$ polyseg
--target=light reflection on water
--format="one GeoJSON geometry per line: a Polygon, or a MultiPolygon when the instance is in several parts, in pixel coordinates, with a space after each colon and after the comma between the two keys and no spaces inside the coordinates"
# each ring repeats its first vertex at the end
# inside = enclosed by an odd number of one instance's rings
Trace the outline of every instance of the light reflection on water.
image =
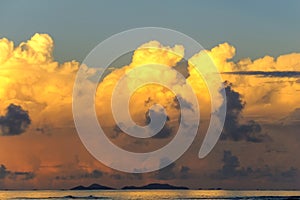
{"type": "Polygon", "coordinates": [[[140,199],[300,199],[300,191],[238,191],[216,190],[114,190],[88,191],[52,190],[44,191],[0,191],[0,199],[114,199],[118,200],[129,199],[135,200],[140,199]]]}

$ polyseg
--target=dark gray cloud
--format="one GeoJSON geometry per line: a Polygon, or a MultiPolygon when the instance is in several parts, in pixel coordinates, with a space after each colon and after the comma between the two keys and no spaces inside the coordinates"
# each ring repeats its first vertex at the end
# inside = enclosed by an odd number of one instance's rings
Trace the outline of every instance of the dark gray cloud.
{"type": "Polygon", "coordinates": [[[4,165],[0,165],[0,179],[3,179],[8,178],[14,180],[29,180],[34,178],[35,176],[36,175],[32,172],[25,172],[15,171],[11,171],[7,170],[7,169],[4,165]]]}
{"type": "Polygon", "coordinates": [[[176,63],[176,65],[172,68],[174,69],[180,73],[186,78],[189,76],[188,65],[188,61],[183,58],[180,62],[176,63]]]}
{"type": "Polygon", "coordinates": [[[189,171],[190,173],[190,168],[187,166],[181,166],[179,173],[180,179],[186,179],[190,178],[190,176],[189,171]]]}
{"type": "Polygon", "coordinates": [[[266,135],[261,134],[261,127],[256,121],[252,120],[245,122],[247,123],[242,123],[240,122],[242,110],[243,110],[245,106],[245,102],[242,99],[240,94],[232,89],[232,85],[227,82],[225,82],[226,85],[225,89],[227,100],[227,110],[225,122],[223,130],[221,137],[221,140],[228,140],[239,141],[243,140],[251,142],[261,142],[269,137],[266,135]]]}
{"type": "Polygon", "coordinates": [[[120,127],[121,126],[123,125],[118,125],[116,124],[113,129],[113,132],[110,132],[106,134],[112,139],[116,139],[115,138],[119,137],[119,135],[123,134],[123,132],[120,127]]]}
{"type": "MultiPolygon", "coordinates": [[[[174,179],[176,178],[176,174],[175,169],[176,164],[174,162],[172,163],[168,166],[157,171],[156,175],[155,173],[155,178],[159,179],[160,180],[169,180],[174,179]]],[[[163,162],[165,161],[160,161],[163,162]]]]}
{"type": "Polygon", "coordinates": [[[10,179],[17,180],[19,179],[24,180],[30,180],[34,178],[35,176],[36,175],[32,172],[10,172],[9,177],[10,179]]]}
{"type": "Polygon", "coordinates": [[[222,72],[222,74],[239,75],[257,76],[260,77],[272,77],[283,78],[288,77],[286,78],[293,77],[295,78],[300,77],[300,71],[236,71],[234,72],[222,72]]]}
{"type": "Polygon", "coordinates": [[[9,173],[9,171],[7,171],[6,167],[4,165],[0,165],[0,179],[4,179],[9,173]]]}
{"type": "Polygon", "coordinates": [[[7,111],[5,115],[4,116],[0,116],[0,135],[7,136],[18,135],[23,133],[31,123],[31,120],[29,116],[27,111],[23,110],[21,106],[11,104],[7,107],[7,111]]]}
{"type": "Polygon", "coordinates": [[[109,177],[116,180],[142,180],[143,178],[143,174],[137,173],[126,173],[120,172],[116,174],[110,174],[109,177]]]}
{"type": "Polygon", "coordinates": [[[167,124],[165,124],[163,128],[155,135],[151,138],[167,138],[171,136],[172,134],[172,130],[174,129],[167,124]]]}
{"type": "MultiPolygon", "coordinates": [[[[191,176],[191,171],[190,167],[184,165],[178,166],[175,161],[169,165],[168,166],[158,170],[157,171],[146,174],[134,173],[126,173],[120,172],[113,174],[106,174],[111,178],[117,180],[141,180],[146,177],[148,178],[150,177],[154,179],[161,180],[170,180],[181,179],[181,180],[190,178],[191,176]]],[[[168,162],[168,158],[166,158],[161,160],[160,165],[163,165],[163,163],[168,162]]]]}
{"type": "Polygon", "coordinates": [[[120,172],[117,174],[113,174],[109,175],[109,178],[114,179],[119,181],[124,180],[142,180],[143,178],[143,174],[135,173],[126,173],[120,172]]]}
{"type": "Polygon", "coordinates": [[[193,111],[194,111],[193,108],[193,107],[192,103],[191,103],[187,101],[183,98],[180,96],[176,96],[174,99],[173,107],[179,110],[182,109],[189,109],[193,111]],[[181,106],[179,102],[179,100],[181,102],[181,106]]]}
{"type": "Polygon", "coordinates": [[[122,178],[123,177],[119,174],[112,174],[111,173],[110,178],[117,180],[121,180],[122,178]]]}
{"type": "Polygon", "coordinates": [[[213,176],[214,178],[223,179],[233,178],[234,177],[247,176],[252,173],[253,170],[251,168],[243,169],[245,168],[240,168],[240,163],[238,157],[232,155],[231,151],[224,151],[223,158],[222,160],[223,164],[222,168],[215,174],[213,176]]]}
{"type": "Polygon", "coordinates": [[[265,178],[273,182],[287,182],[292,184],[294,180],[295,181],[298,180],[299,172],[299,170],[298,169],[294,167],[290,167],[286,169],[272,169],[270,166],[266,165],[264,167],[255,169],[253,170],[250,168],[252,171],[250,175],[251,175],[251,178],[257,179],[261,178],[265,178]]]}
{"type": "Polygon", "coordinates": [[[50,136],[52,135],[53,127],[49,124],[43,124],[43,125],[36,128],[35,130],[36,132],[50,136]]]}
{"type": "Polygon", "coordinates": [[[70,180],[87,179],[96,179],[100,178],[105,174],[101,171],[96,169],[91,172],[77,173],[73,175],[72,173],[72,175],[62,176],[56,176],[55,179],[58,180],[70,180]]]}
{"type": "Polygon", "coordinates": [[[223,164],[222,168],[220,169],[215,173],[211,175],[212,178],[217,179],[240,179],[244,178],[259,179],[265,178],[271,181],[286,181],[297,180],[298,170],[297,168],[291,167],[287,169],[280,169],[276,168],[272,169],[270,166],[266,165],[262,167],[255,168],[251,167],[242,167],[241,168],[239,159],[237,156],[233,155],[231,151],[224,151],[223,158],[222,160],[223,164]]]}
{"type": "Polygon", "coordinates": [[[296,168],[292,167],[289,167],[291,168],[285,171],[281,172],[281,176],[283,177],[290,178],[296,178],[297,174],[298,174],[298,170],[296,168]]]}
{"type": "MultiPolygon", "coordinates": [[[[154,173],[154,178],[161,180],[165,180],[182,179],[186,179],[190,177],[190,168],[187,166],[181,165],[183,166],[177,166],[176,162],[174,162],[172,163],[166,167],[161,169],[154,173]]],[[[162,159],[160,162],[161,165],[164,165],[165,162],[168,162],[168,158],[164,158],[166,159],[162,159]]]]}
{"type": "Polygon", "coordinates": [[[128,173],[130,174],[127,173],[124,175],[125,179],[134,180],[142,180],[144,177],[145,176],[141,173],[128,173]]]}
{"type": "MultiPolygon", "coordinates": [[[[149,124],[151,120],[149,111],[150,112],[151,112],[152,119],[157,120],[152,123],[152,126],[155,126],[161,122],[164,118],[164,114],[162,112],[158,112],[154,110],[148,110],[145,115],[146,119],[146,124],[149,124]]],[[[167,138],[171,136],[173,129],[172,127],[167,124],[167,123],[170,119],[167,115],[166,120],[166,122],[161,130],[151,138],[167,138]]],[[[156,129],[156,127],[153,127],[153,129],[156,129]]],[[[151,126],[150,127],[151,129],[151,126]]]]}
{"type": "Polygon", "coordinates": [[[101,171],[96,169],[96,170],[91,171],[93,172],[83,174],[82,177],[85,178],[99,178],[103,176],[103,172],[101,172],[101,171]]]}
{"type": "MultiPolygon", "coordinates": [[[[151,127],[149,128],[155,130],[159,123],[165,119],[165,115],[164,112],[160,111],[157,111],[149,109],[145,114],[145,124],[150,124],[151,120],[150,115],[150,111],[151,113],[152,119],[154,120],[149,127],[151,127]]],[[[151,138],[158,138],[156,139],[163,138],[167,138],[171,136],[173,129],[172,127],[167,124],[167,123],[170,119],[167,115],[166,118],[166,122],[161,130],[151,138]]],[[[113,139],[117,138],[118,137],[123,134],[125,134],[120,127],[124,127],[124,124],[122,123],[119,124],[114,126],[113,131],[113,132],[108,134],[109,137],[113,139]]],[[[143,140],[137,140],[133,143],[138,144],[145,144],[146,146],[147,142],[146,141],[142,139],[143,140]]],[[[147,101],[153,101],[149,98],[145,103],[147,103],[147,101]]]]}

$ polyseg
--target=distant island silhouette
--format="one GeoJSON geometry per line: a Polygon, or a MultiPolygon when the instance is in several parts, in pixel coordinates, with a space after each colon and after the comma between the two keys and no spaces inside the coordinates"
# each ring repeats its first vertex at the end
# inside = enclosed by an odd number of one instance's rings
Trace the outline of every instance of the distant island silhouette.
{"type": "Polygon", "coordinates": [[[113,188],[97,184],[91,184],[91,185],[86,187],[81,185],[75,187],[70,189],[71,190],[113,190],[116,188],[113,188]]]}
{"type": "MultiPolygon", "coordinates": [[[[152,183],[142,186],[125,186],[122,188],[120,189],[125,190],[141,190],[145,189],[156,190],[165,190],[163,189],[170,190],[186,190],[190,189],[188,187],[180,186],[175,186],[168,184],[152,183]]],[[[117,188],[114,188],[97,184],[91,184],[91,185],[86,187],[81,185],[75,187],[70,189],[71,190],[114,190],[117,188]]]]}

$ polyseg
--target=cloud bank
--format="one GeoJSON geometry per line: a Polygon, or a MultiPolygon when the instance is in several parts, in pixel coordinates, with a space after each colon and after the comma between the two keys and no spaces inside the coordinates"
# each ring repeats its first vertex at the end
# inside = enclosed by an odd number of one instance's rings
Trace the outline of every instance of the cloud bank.
{"type": "MultiPolygon", "coordinates": [[[[147,113],[153,104],[161,104],[169,118],[162,132],[150,141],[132,140],[121,131],[113,119],[110,107],[111,94],[119,78],[137,66],[145,64],[163,64],[182,72],[196,93],[200,108],[201,120],[209,120],[211,112],[210,107],[210,96],[204,80],[195,70],[193,63],[209,71],[212,62],[207,62],[204,53],[208,54],[219,70],[226,86],[228,112],[224,130],[221,136],[223,140],[218,144],[222,150],[223,145],[234,142],[235,145],[263,145],[266,138],[264,125],[269,123],[282,122],[286,129],[284,134],[288,134],[295,129],[288,129],[291,125],[298,126],[300,105],[297,97],[300,95],[299,73],[300,69],[300,53],[292,53],[275,58],[267,56],[254,60],[246,58],[233,62],[236,51],[235,47],[227,43],[220,44],[210,50],[199,52],[187,61],[182,59],[185,51],[181,44],[167,47],[157,41],[151,41],[136,49],[129,64],[120,68],[111,67],[109,72],[99,84],[96,96],[96,110],[99,121],[113,141],[121,147],[133,150],[139,147],[139,151],[145,151],[149,148],[157,149],[169,141],[176,132],[180,115],[180,110],[174,94],[166,88],[158,85],[148,85],[135,91],[130,101],[130,113],[134,121],[140,125],[146,125],[149,121],[147,113]]],[[[37,34],[28,40],[17,45],[5,38],[0,39],[0,129],[1,135],[17,137],[1,137],[0,151],[5,152],[9,150],[10,156],[4,153],[0,155],[0,159],[6,162],[0,168],[0,182],[11,180],[9,184],[13,185],[12,179],[21,179],[35,181],[33,187],[38,187],[42,182],[44,187],[62,187],[79,180],[87,181],[104,178],[108,172],[125,182],[134,178],[116,173],[98,163],[85,151],[76,135],[72,113],[72,95],[74,80],[80,64],[74,61],[59,64],[53,57],[54,40],[47,34],[37,34]],[[76,163],[71,160],[73,154],[79,154],[80,158],[76,163]],[[8,170],[6,166],[12,169],[24,166],[21,170],[8,170]]],[[[286,168],[278,171],[274,170],[272,165],[258,168],[244,167],[233,153],[229,152],[223,154],[223,162],[215,161],[211,164],[220,165],[217,175],[218,180],[243,177],[268,177],[268,181],[288,179],[299,176],[297,164],[291,165],[286,164],[286,168]],[[271,175],[266,173],[271,170],[271,175]]],[[[183,180],[202,173],[202,167],[207,163],[201,161],[187,165],[175,164],[157,173],[154,178],[161,180],[183,180]],[[195,170],[199,165],[201,169],[195,170]]],[[[159,70],[151,70],[143,74],[132,74],[132,78],[152,75],[158,79],[163,79],[171,84],[173,89],[178,92],[183,101],[187,98],[185,83],[179,82],[175,74],[167,75],[159,70]]],[[[252,146],[246,150],[258,155],[262,152],[252,146]]],[[[187,100],[182,109],[195,109],[187,100]]],[[[268,134],[272,139],[278,140],[271,129],[268,134]]],[[[124,90],[130,89],[130,85],[123,85],[124,90]]],[[[91,71],[89,76],[93,76],[95,72],[91,71]]],[[[220,107],[223,103],[220,99],[219,103],[220,107]]]]}

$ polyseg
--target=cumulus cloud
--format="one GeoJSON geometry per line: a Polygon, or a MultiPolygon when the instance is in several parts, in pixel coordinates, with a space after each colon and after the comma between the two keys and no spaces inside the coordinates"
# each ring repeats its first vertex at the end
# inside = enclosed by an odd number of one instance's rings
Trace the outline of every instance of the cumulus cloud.
{"type": "Polygon", "coordinates": [[[47,34],[40,34],[36,33],[27,42],[22,42],[16,47],[12,41],[4,38],[0,40],[0,99],[2,103],[0,106],[0,110],[4,110],[8,105],[13,104],[18,105],[29,112],[32,125],[35,129],[40,130],[44,127],[58,127],[69,126],[72,121],[71,105],[72,99],[72,89],[75,76],[80,64],[75,61],[68,62],[60,64],[54,60],[52,55],[53,51],[54,43],[51,37],[47,34]]]}
{"type": "MultiPolygon", "coordinates": [[[[250,114],[256,112],[263,114],[271,112],[269,108],[265,113],[258,112],[262,105],[272,103],[277,105],[287,105],[289,111],[295,108],[295,102],[290,98],[283,97],[294,91],[299,90],[299,84],[290,85],[290,82],[279,85],[274,83],[261,87],[264,82],[253,77],[241,78],[234,74],[256,74],[260,72],[267,82],[271,78],[285,78],[296,77],[299,69],[299,54],[293,53],[275,58],[267,56],[253,61],[247,57],[237,62],[230,60],[235,56],[236,48],[227,43],[220,44],[210,50],[206,50],[195,55],[188,61],[183,60],[184,47],[180,45],[169,47],[164,46],[157,41],[151,41],[140,46],[133,54],[131,63],[121,68],[111,68],[112,72],[105,77],[99,86],[97,94],[97,105],[101,108],[106,108],[110,98],[110,94],[119,78],[137,66],[153,63],[167,65],[183,73],[196,92],[200,105],[209,105],[210,97],[203,79],[196,73],[190,63],[196,64],[209,71],[211,64],[215,64],[220,72],[229,74],[222,74],[223,78],[233,83],[234,89],[246,99],[247,106],[243,113],[250,114]],[[266,94],[270,94],[267,102],[260,99],[266,94]],[[214,62],[209,62],[203,54],[207,54],[214,62]],[[287,93],[279,93],[285,89],[291,92],[287,93]],[[275,93],[269,91],[279,91],[275,93]]],[[[54,42],[49,35],[36,33],[31,39],[17,46],[6,38],[0,39],[0,80],[0,97],[4,104],[0,106],[2,110],[12,103],[20,105],[31,113],[31,118],[36,130],[40,130],[44,127],[50,127],[52,123],[56,126],[67,126],[72,121],[71,108],[71,98],[74,79],[79,66],[79,62],[73,61],[60,64],[52,58],[54,42]],[[61,112],[62,108],[67,112],[61,112]]],[[[140,121],[143,117],[151,105],[144,105],[145,99],[151,97],[154,102],[159,103],[165,107],[171,121],[178,118],[179,114],[170,107],[175,96],[163,87],[155,86],[150,86],[139,90],[133,99],[138,109],[131,113],[136,121],[140,121]]],[[[160,78],[176,84],[176,77],[165,75],[161,72],[157,71],[151,73],[160,78]]],[[[210,116],[209,106],[202,106],[203,116],[210,116]]],[[[113,127],[113,121],[112,117],[107,117],[106,123],[113,127]]],[[[178,91],[184,91],[184,86],[174,84],[178,91]]],[[[105,117],[109,111],[101,109],[105,117]]],[[[275,109],[277,113],[286,111],[280,109],[275,109]]],[[[185,98],[183,93],[182,98],[185,98]]]]}
{"type": "Polygon", "coordinates": [[[280,55],[280,56],[276,58],[269,56],[265,56],[261,58],[251,61],[251,59],[247,58],[241,60],[238,64],[236,68],[237,68],[241,70],[252,71],[266,71],[270,72],[275,71],[299,71],[300,63],[300,53],[290,53],[292,54],[280,55]]]}
{"type": "Polygon", "coordinates": [[[229,140],[238,141],[243,140],[251,142],[262,142],[265,138],[266,140],[266,135],[261,134],[261,127],[258,123],[253,120],[249,121],[245,123],[241,122],[241,114],[244,108],[246,103],[242,100],[241,95],[237,92],[233,90],[231,84],[227,83],[225,84],[227,84],[225,88],[227,99],[227,110],[225,122],[223,131],[221,137],[222,140],[229,140]]]}
{"type": "MultiPolygon", "coordinates": [[[[129,65],[119,69],[117,69],[108,74],[99,85],[96,98],[97,99],[96,106],[100,111],[98,113],[100,120],[102,115],[103,118],[102,122],[107,126],[115,126],[115,122],[111,116],[110,105],[111,105],[110,100],[114,89],[121,77],[125,75],[129,77],[129,80],[133,80],[133,83],[129,82],[120,86],[120,100],[122,109],[124,108],[124,104],[122,102],[122,92],[132,92],[132,87],[141,80],[145,80],[156,83],[162,80],[172,86],[170,89],[158,84],[151,84],[138,88],[131,97],[129,109],[132,118],[138,125],[146,125],[150,123],[148,113],[152,112],[154,120],[150,128],[154,130],[156,125],[159,123],[162,115],[159,111],[151,111],[151,107],[157,104],[164,108],[167,116],[167,122],[161,131],[152,138],[166,138],[172,135],[174,131],[172,123],[177,122],[180,115],[179,105],[175,103],[176,96],[173,92],[177,93],[180,97],[183,103],[183,109],[193,109],[191,103],[186,100],[187,95],[186,88],[187,87],[186,83],[179,79],[174,71],[168,71],[165,69],[159,69],[154,67],[146,69],[142,72],[136,72],[133,70],[139,66],[148,64],[155,65],[164,65],[171,68],[180,67],[176,64],[181,61],[184,53],[184,49],[182,46],[166,47],[156,41],[152,41],[140,46],[133,54],[132,61],[129,65]]],[[[120,135],[120,130],[115,127],[113,137],[120,135]]],[[[122,116],[122,111],[117,114],[122,116]]],[[[117,126],[123,126],[120,122],[117,126]]],[[[127,127],[128,130],[135,127],[127,127]]],[[[186,68],[186,65],[182,66],[186,68]]]]}
{"type": "Polygon", "coordinates": [[[21,106],[11,104],[7,107],[7,111],[5,115],[4,116],[0,116],[0,135],[5,136],[9,136],[22,134],[27,128],[30,125],[31,121],[31,120],[27,111],[23,110],[21,106]]]}
{"type": "MultiPolygon", "coordinates": [[[[221,137],[226,140],[259,142],[265,139],[262,133],[260,120],[285,116],[295,111],[286,123],[293,121],[297,122],[299,103],[296,98],[300,90],[299,78],[300,54],[293,53],[275,58],[268,56],[254,60],[244,58],[237,62],[232,61],[236,51],[234,47],[227,43],[221,44],[211,49],[198,53],[187,61],[183,60],[184,47],[180,45],[169,47],[164,46],[155,40],[141,46],[133,54],[132,61],[127,65],[120,68],[110,68],[109,73],[104,77],[99,85],[96,97],[96,110],[100,121],[108,131],[115,132],[112,137],[119,138],[121,131],[117,128],[110,109],[111,94],[120,77],[139,65],[150,64],[164,64],[181,72],[195,91],[201,108],[201,117],[210,117],[210,96],[205,81],[193,68],[193,64],[197,64],[209,72],[214,63],[221,73],[222,78],[233,84],[225,86],[228,97],[228,113],[224,131],[221,137]],[[254,116],[252,121],[247,118],[254,116]]],[[[80,63],[74,61],[59,63],[54,60],[53,55],[54,42],[48,34],[35,34],[32,38],[16,46],[13,42],[5,38],[0,39],[0,113],[1,135],[14,135],[23,133],[25,130],[52,133],[52,136],[57,133],[65,134],[74,131],[72,113],[72,99],[73,83],[80,63]],[[11,111],[4,112],[11,105],[15,105],[11,111]],[[21,115],[21,120],[12,120],[21,115]]],[[[172,127],[180,117],[179,107],[175,100],[175,95],[166,88],[158,85],[148,85],[137,90],[133,95],[130,101],[131,106],[130,113],[134,121],[141,125],[146,125],[145,116],[150,107],[156,103],[164,107],[169,119],[162,135],[168,136],[177,129],[172,127]]],[[[183,109],[195,109],[186,99],[186,83],[178,82],[175,74],[165,74],[159,70],[150,70],[143,74],[133,74],[132,77],[139,77],[153,75],[157,80],[161,79],[165,80],[172,85],[174,90],[178,91],[183,102],[183,109]]],[[[261,175],[266,174],[268,168],[255,169],[241,168],[238,158],[227,152],[223,167],[218,174],[223,178],[228,176],[220,175],[225,173],[235,177],[251,174],[251,170],[261,175]]],[[[183,178],[189,176],[190,167],[171,165],[168,171],[161,171],[159,176],[164,179],[183,178]]],[[[65,179],[85,179],[102,176],[102,171],[83,171],[78,175],[62,176],[60,180],[65,179]]],[[[34,176],[31,172],[22,172],[14,173],[1,166],[0,171],[0,178],[15,177],[29,178],[34,176]]],[[[297,168],[289,168],[282,171],[280,176],[290,177],[297,174],[297,168]]],[[[89,69],[88,76],[93,76],[96,72],[89,69]]],[[[52,151],[56,150],[46,144],[44,145],[52,151]]],[[[219,106],[223,104],[220,97],[219,106]]],[[[271,172],[274,177],[277,172],[271,172]]],[[[56,173],[61,169],[55,169],[56,173]]],[[[130,86],[124,85],[125,89],[130,86]]],[[[126,176],[124,179],[131,179],[126,176]]],[[[45,162],[41,158],[41,163],[45,162]]]]}
{"type": "MultiPolygon", "coordinates": [[[[241,94],[247,103],[247,107],[243,110],[245,115],[254,115],[258,116],[262,119],[271,121],[275,119],[279,120],[281,116],[286,115],[297,107],[299,107],[299,103],[293,97],[299,95],[299,84],[296,83],[299,78],[300,66],[300,53],[289,53],[291,54],[282,55],[276,58],[275,57],[267,56],[253,60],[249,58],[244,58],[236,62],[228,61],[219,64],[222,66],[230,66],[225,68],[219,67],[223,79],[230,81],[234,85],[234,89],[241,94]],[[268,98],[263,98],[267,95],[268,98]]],[[[212,55],[212,59],[218,59],[216,55],[212,55]]]]}

